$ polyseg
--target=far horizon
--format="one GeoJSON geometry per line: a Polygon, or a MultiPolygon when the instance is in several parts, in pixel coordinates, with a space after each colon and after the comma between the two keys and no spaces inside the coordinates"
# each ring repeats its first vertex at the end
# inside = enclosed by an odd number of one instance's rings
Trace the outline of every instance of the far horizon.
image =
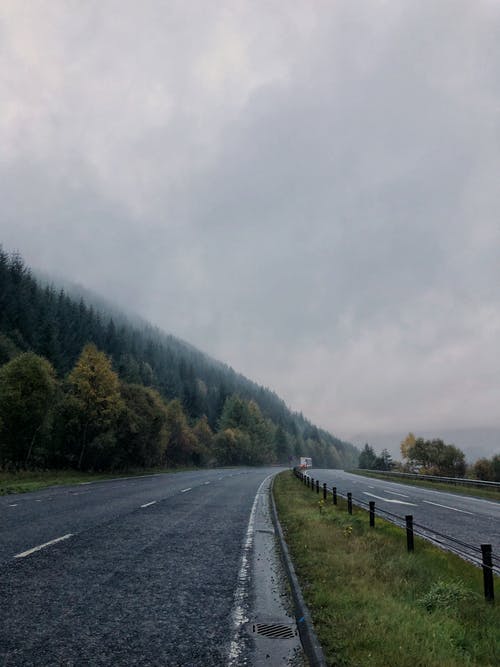
{"type": "MultiPolygon", "coordinates": [[[[381,433],[375,433],[370,431],[345,434],[319,423],[318,426],[327,430],[333,435],[362,449],[366,443],[370,444],[379,454],[382,449],[387,449],[395,461],[401,459],[400,444],[409,432],[414,433],[416,437],[422,437],[426,439],[440,438],[448,444],[453,444],[464,451],[468,463],[472,463],[479,458],[488,458],[500,452],[500,427],[435,428],[411,429],[395,429],[389,432],[381,433]]],[[[83,285],[74,283],[70,280],[60,275],[34,271],[43,279],[56,285],[63,286],[71,292],[78,294],[83,294],[85,299],[97,301],[101,300],[107,308],[115,309],[125,316],[153,326],[158,326],[153,323],[143,319],[129,307],[118,307],[101,295],[88,289],[83,285]]],[[[191,341],[186,341],[175,334],[160,328],[167,335],[172,335],[189,344],[194,345],[191,341]]],[[[258,378],[247,376],[257,384],[262,384],[258,378]]],[[[292,410],[299,413],[303,410],[288,406],[292,410]]],[[[216,360],[225,363],[224,358],[216,360]]],[[[273,391],[280,393],[272,387],[268,387],[273,391]]],[[[200,351],[208,354],[205,350],[198,348],[200,351]]],[[[237,368],[233,368],[237,372],[242,372],[237,368]]]]}

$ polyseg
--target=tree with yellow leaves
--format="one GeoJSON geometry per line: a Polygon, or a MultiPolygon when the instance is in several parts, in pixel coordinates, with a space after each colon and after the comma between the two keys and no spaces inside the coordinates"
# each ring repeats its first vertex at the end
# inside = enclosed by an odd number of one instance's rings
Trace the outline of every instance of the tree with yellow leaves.
{"type": "Polygon", "coordinates": [[[123,406],[118,375],[113,371],[110,359],[93,344],[86,344],[81,354],[68,378],[68,406],[72,415],[73,424],[77,427],[79,438],[80,450],[77,467],[81,470],[87,449],[93,449],[90,464],[99,467],[106,451],[113,447],[115,436],[114,429],[123,406]]]}
{"type": "Polygon", "coordinates": [[[401,454],[404,459],[412,459],[411,452],[414,447],[415,447],[416,441],[415,435],[411,431],[406,437],[400,444],[400,448],[401,454]]]}

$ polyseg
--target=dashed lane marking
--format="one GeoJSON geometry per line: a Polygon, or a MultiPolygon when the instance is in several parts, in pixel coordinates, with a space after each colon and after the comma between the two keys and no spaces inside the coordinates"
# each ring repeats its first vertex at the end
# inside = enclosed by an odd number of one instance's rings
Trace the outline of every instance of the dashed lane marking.
{"type": "Polygon", "coordinates": [[[33,548],[15,555],[15,558],[23,558],[34,553],[54,544],[70,538],[74,534],[67,534],[63,536],[55,539],[43,544],[37,546],[33,548]]]}
{"type": "Polygon", "coordinates": [[[429,504],[454,511],[471,515],[474,515],[474,513],[464,510],[436,503],[429,501],[424,501],[426,500],[422,501],[427,504],[429,504]]]}
{"type": "Polygon", "coordinates": [[[191,487],[181,490],[181,493],[183,493],[187,492],[191,490],[191,487]]]}
{"type": "Polygon", "coordinates": [[[203,483],[205,484],[203,485],[208,485],[212,482],[208,481],[203,483]]]}
{"type": "Polygon", "coordinates": [[[392,491],[391,491],[387,489],[383,489],[384,492],[388,493],[402,497],[407,498],[409,498],[409,496],[407,495],[392,491]]]}
{"type": "Polygon", "coordinates": [[[150,506],[154,504],[156,504],[157,501],[152,501],[150,502],[149,502],[140,506],[142,508],[144,508],[150,506]]]}
{"type": "Polygon", "coordinates": [[[364,491],[364,494],[375,498],[385,502],[412,506],[416,507],[417,505],[413,503],[408,502],[395,499],[389,499],[364,491]]]}
{"type": "Polygon", "coordinates": [[[17,504],[10,504],[9,507],[17,507],[17,504]]]}

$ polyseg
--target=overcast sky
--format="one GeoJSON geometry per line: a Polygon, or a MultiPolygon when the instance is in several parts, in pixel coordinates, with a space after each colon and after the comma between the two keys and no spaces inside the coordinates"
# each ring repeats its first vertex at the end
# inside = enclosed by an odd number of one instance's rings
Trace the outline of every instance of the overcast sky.
{"type": "Polygon", "coordinates": [[[500,3],[496,0],[328,0],[204,1],[116,0],[2,0],[0,9],[0,240],[6,250],[19,250],[29,264],[80,283],[188,341],[280,394],[292,407],[343,438],[362,434],[500,426],[500,3]]]}

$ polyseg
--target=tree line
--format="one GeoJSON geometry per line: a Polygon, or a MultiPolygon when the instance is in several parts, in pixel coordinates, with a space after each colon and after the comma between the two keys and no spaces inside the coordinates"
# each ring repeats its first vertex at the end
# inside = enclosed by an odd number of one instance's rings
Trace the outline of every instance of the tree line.
{"type": "Polygon", "coordinates": [[[388,470],[395,468],[404,472],[418,472],[424,474],[452,477],[467,477],[490,481],[500,481],[500,455],[495,455],[491,459],[481,458],[471,465],[467,465],[464,452],[453,444],[447,444],[440,438],[430,439],[418,438],[410,432],[400,444],[400,449],[402,458],[402,462],[394,462],[386,449],[378,456],[372,447],[366,444],[359,457],[358,467],[363,469],[388,470]]]}
{"type": "Polygon", "coordinates": [[[254,383],[187,344],[148,326],[141,329],[111,317],[51,286],[39,284],[18,255],[9,255],[0,249],[0,464],[4,467],[35,466],[104,469],[165,465],[257,464],[288,461],[290,457],[311,456],[317,465],[340,467],[353,465],[358,453],[353,446],[316,427],[300,414],[292,413],[276,394],[254,383]]]}

